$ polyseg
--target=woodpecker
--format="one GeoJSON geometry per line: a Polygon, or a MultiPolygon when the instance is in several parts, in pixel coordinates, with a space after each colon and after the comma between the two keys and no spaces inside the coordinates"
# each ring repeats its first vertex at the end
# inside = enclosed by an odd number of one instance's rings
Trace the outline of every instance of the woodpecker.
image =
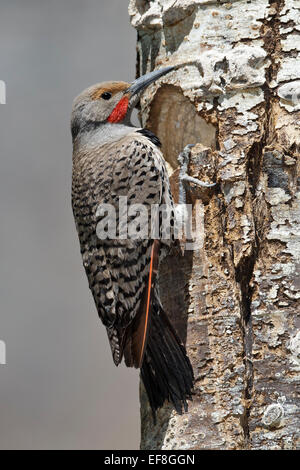
{"type": "MultiPolygon", "coordinates": [[[[106,328],[114,363],[118,366],[124,357],[127,367],[141,368],[141,377],[145,387],[154,418],[157,410],[167,400],[173,404],[178,413],[187,410],[187,400],[191,398],[194,377],[192,367],[185,349],[160,302],[157,275],[160,261],[173,243],[174,207],[168,176],[159,139],[149,130],[134,127],[130,120],[131,114],[145,88],[164,75],[172,71],[174,67],[168,67],[147,74],[130,83],[113,81],[100,83],[87,88],[74,100],[71,121],[71,128],[73,144],[72,205],[85,270],[99,316],[106,328]],[[125,197],[129,208],[134,204],[142,204],[150,214],[151,206],[168,207],[170,214],[170,237],[164,238],[159,230],[159,236],[135,237],[122,236],[121,216],[119,206],[120,197],[125,197]],[[115,209],[118,237],[98,237],[97,228],[103,217],[98,208],[109,205],[115,209]]],[[[133,214],[129,221],[135,222],[138,216],[133,214]]]]}

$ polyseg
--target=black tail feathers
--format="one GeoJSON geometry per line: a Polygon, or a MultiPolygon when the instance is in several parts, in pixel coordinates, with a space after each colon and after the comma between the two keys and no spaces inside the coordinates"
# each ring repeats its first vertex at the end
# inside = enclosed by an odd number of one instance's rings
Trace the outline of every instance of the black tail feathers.
{"type": "Polygon", "coordinates": [[[165,312],[159,304],[155,302],[152,307],[149,335],[145,354],[141,370],[141,376],[146,390],[153,415],[154,423],[156,420],[156,411],[164,404],[165,400],[172,402],[177,412],[182,415],[182,407],[187,412],[187,399],[192,399],[191,392],[193,385],[194,378],[192,366],[186,353],[185,348],[178,337],[165,312]]]}

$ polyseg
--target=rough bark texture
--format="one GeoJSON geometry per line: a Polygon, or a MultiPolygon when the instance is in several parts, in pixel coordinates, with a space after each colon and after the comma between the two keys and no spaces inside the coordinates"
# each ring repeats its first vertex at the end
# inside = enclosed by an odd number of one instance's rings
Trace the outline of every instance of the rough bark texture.
{"type": "Polygon", "coordinates": [[[300,205],[297,178],[299,174],[300,114],[300,0],[240,0],[227,3],[209,0],[131,0],[129,8],[132,23],[138,32],[138,75],[166,65],[177,65],[176,70],[151,87],[142,97],[142,123],[162,139],[164,153],[176,184],[177,155],[187,143],[199,143],[194,149],[190,169],[191,175],[210,182],[218,181],[217,187],[209,192],[193,195],[193,202],[202,209],[204,220],[204,242],[201,250],[170,257],[162,264],[160,286],[164,303],[184,341],[193,364],[196,379],[194,399],[187,414],[179,416],[167,405],[159,412],[157,426],[153,425],[145,393],[141,389],[142,449],[295,449],[299,443],[299,419],[296,396],[300,364],[300,334],[296,324],[300,298],[300,237],[299,233],[300,205]]]}

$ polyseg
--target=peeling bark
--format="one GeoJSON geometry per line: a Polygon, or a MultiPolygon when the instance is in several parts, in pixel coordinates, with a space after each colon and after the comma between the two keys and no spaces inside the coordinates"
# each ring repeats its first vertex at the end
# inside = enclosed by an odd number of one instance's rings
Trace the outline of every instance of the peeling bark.
{"type": "Polygon", "coordinates": [[[138,32],[138,75],[166,65],[176,65],[176,70],[163,78],[146,91],[142,100],[142,124],[156,133],[162,142],[176,197],[177,156],[186,144],[195,143],[190,168],[190,175],[210,182],[218,181],[217,188],[207,193],[190,194],[193,203],[202,209],[204,221],[204,243],[200,250],[171,256],[161,265],[160,288],[164,303],[185,343],[195,371],[195,394],[188,413],[178,416],[168,404],[159,412],[157,425],[153,425],[145,391],[141,390],[142,449],[295,449],[299,444],[299,415],[297,411],[297,388],[300,365],[300,333],[297,327],[300,297],[300,234],[299,152],[300,142],[300,0],[239,0],[228,2],[208,0],[131,0],[129,8],[132,23],[138,32]]]}

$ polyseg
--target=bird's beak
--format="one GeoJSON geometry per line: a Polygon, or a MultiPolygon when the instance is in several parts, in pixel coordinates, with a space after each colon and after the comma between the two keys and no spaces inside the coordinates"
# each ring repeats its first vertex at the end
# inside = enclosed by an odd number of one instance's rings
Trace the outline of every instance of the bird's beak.
{"type": "Polygon", "coordinates": [[[170,66],[165,68],[164,68],[151,72],[140,77],[133,82],[130,87],[126,90],[126,94],[128,93],[130,97],[129,107],[132,108],[135,106],[138,101],[140,93],[141,92],[152,83],[159,79],[161,77],[174,70],[174,67],[170,66]]]}

